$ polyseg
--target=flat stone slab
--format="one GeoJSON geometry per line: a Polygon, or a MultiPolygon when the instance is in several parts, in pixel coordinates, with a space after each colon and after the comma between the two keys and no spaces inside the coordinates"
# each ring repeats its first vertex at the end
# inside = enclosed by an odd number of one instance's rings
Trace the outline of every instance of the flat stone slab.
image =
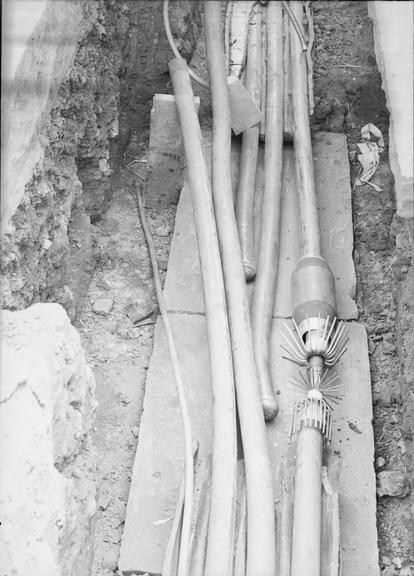
{"type": "MultiPolygon", "coordinates": [[[[124,574],[143,573],[160,574],[184,468],[184,449],[181,420],[163,326],[158,319],[155,335],[153,355],[149,367],[144,407],[121,548],[119,567],[124,574]]],[[[339,457],[342,462],[342,472],[339,480],[342,570],[342,576],[354,576],[364,570],[364,576],[378,576],[375,485],[371,390],[366,333],[361,325],[352,322],[348,326],[350,334],[349,349],[336,368],[344,387],[344,399],[335,410],[332,445],[325,455],[328,464],[339,457]]],[[[170,315],[178,349],[191,411],[194,435],[199,444],[199,461],[205,460],[211,449],[212,435],[212,404],[210,386],[206,326],[204,316],[185,313],[170,315]]],[[[273,372],[280,405],[280,412],[275,421],[268,426],[269,449],[272,457],[276,500],[278,498],[279,466],[294,454],[294,443],[288,445],[288,433],[295,390],[287,383],[291,377],[298,374],[298,367],[282,357],[280,329],[284,321],[276,318],[273,325],[273,372]]]]}
{"type": "MultiPolygon", "coordinates": [[[[174,96],[167,94],[155,94],[153,98],[153,105],[151,111],[151,118],[149,152],[149,164],[151,169],[144,201],[146,207],[164,207],[176,203],[179,197],[183,182],[185,167],[185,160],[182,136],[174,96]]],[[[200,105],[200,100],[198,96],[194,100],[197,113],[200,105]]]]}
{"type": "MultiPolygon", "coordinates": [[[[332,268],[336,281],[338,314],[341,319],[357,319],[357,308],[354,301],[356,281],[352,256],[353,242],[351,191],[349,180],[349,166],[346,139],[342,134],[322,133],[317,135],[314,143],[314,159],[320,221],[322,252],[332,268]]],[[[198,254],[189,186],[186,182],[182,192],[177,212],[174,236],[169,259],[169,272],[166,279],[165,292],[168,306],[171,311],[184,311],[200,313],[204,310],[198,254]]],[[[281,240],[276,301],[274,311],[274,317],[291,317],[290,278],[300,254],[299,231],[299,209],[295,183],[294,162],[294,154],[291,146],[285,144],[284,157],[281,240]]],[[[260,227],[261,200],[263,191],[263,150],[261,147],[256,181],[257,187],[255,214],[256,237],[260,227]]],[[[237,186],[238,164],[238,147],[236,142],[233,148],[233,182],[237,186]]],[[[207,161],[210,157],[210,143],[206,135],[204,138],[207,161]]],[[[248,289],[253,291],[253,282],[248,289]]]]}
{"type": "MultiPolygon", "coordinates": [[[[165,550],[171,527],[184,468],[184,441],[181,417],[163,323],[159,317],[156,325],[154,337],[154,348],[149,367],[137,450],[120,553],[119,568],[125,575],[138,571],[160,574],[165,550]]],[[[212,451],[212,431],[211,426],[212,404],[209,375],[209,359],[205,319],[203,315],[171,314],[170,318],[180,361],[182,374],[190,411],[194,439],[199,442],[198,457],[202,461],[212,451]]]]}

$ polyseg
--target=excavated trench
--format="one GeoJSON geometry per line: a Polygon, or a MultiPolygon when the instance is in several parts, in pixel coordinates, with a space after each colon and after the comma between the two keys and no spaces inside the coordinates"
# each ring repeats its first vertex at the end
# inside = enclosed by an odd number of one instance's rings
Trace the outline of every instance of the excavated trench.
{"type": "MultiPolygon", "coordinates": [[[[85,4],[86,30],[41,131],[43,161],[37,163],[20,202],[3,236],[1,245],[2,307],[15,312],[39,302],[61,304],[80,334],[86,358],[95,373],[97,406],[93,428],[89,420],[82,433],[89,441],[80,443],[71,459],[61,455],[57,469],[77,484],[77,494],[97,492],[96,512],[77,517],[82,524],[79,537],[92,544],[73,568],[68,550],[60,553],[62,574],[104,576],[115,574],[136,447],[157,309],[148,252],[130,189],[137,184],[132,172],[145,169],[148,158],[150,108],[154,93],[172,93],[167,67],[171,54],[163,31],[161,2],[101,0],[85,4]]],[[[413,474],[414,366],[410,353],[414,346],[413,311],[412,220],[396,217],[393,179],[387,155],[389,116],[374,53],[372,27],[365,2],[317,2],[313,3],[315,31],[314,79],[315,110],[311,130],[346,133],[353,185],[359,169],[356,153],[362,126],[372,121],[383,133],[386,145],[375,180],[382,190],[378,193],[367,185],[353,188],[354,261],[357,277],[357,302],[360,320],[368,331],[374,413],[375,467],[378,477],[377,522],[381,573],[409,576],[414,556],[411,516],[414,504],[410,483],[413,474]]],[[[202,74],[205,69],[201,19],[198,3],[182,0],[171,4],[171,21],[182,52],[202,74]]],[[[166,273],[176,205],[146,209],[163,277],[166,273]]],[[[200,119],[207,125],[210,121],[209,92],[199,89],[201,100],[200,119]]],[[[80,544],[72,533],[62,543],[76,554],[80,544]]]]}

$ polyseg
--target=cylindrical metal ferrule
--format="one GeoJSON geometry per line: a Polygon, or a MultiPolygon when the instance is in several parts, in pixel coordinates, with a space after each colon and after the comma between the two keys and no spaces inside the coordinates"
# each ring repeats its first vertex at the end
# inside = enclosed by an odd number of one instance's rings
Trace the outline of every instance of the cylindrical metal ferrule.
{"type": "Polygon", "coordinates": [[[336,314],[335,281],[332,271],[326,261],[321,257],[303,257],[299,261],[291,280],[293,317],[298,326],[305,320],[312,318],[326,318],[329,316],[332,321],[336,314]]]}

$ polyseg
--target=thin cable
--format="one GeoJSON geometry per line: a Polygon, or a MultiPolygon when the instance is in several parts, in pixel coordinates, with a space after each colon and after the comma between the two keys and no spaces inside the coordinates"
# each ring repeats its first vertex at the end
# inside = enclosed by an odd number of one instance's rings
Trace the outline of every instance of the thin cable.
{"type": "Polygon", "coordinates": [[[160,276],[154,243],[146,219],[141,195],[137,190],[133,192],[136,201],[140,220],[148,248],[153,271],[154,281],[160,312],[165,330],[178,398],[184,430],[185,454],[185,491],[184,506],[179,554],[179,560],[177,576],[188,576],[188,566],[190,549],[191,527],[194,487],[194,470],[192,433],[190,416],[174,338],[168,314],[160,276]]]}
{"type": "MultiPolygon", "coordinates": [[[[168,41],[172,51],[177,58],[182,58],[182,57],[176,46],[171,30],[169,18],[169,0],[163,0],[163,13],[164,25],[168,41]]],[[[203,87],[209,89],[209,83],[196,74],[192,68],[188,66],[189,73],[193,80],[203,87]]]]}
{"type": "Polygon", "coordinates": [[[284,0],[282,0],[283,7],[284,7],[291,21],[299,39],[301,44],[302,51],[305,52],[307,51],[307,46],[305,36],[302,28],[297,19],[295,15],[292,11],[288,3],[284,0]]]}

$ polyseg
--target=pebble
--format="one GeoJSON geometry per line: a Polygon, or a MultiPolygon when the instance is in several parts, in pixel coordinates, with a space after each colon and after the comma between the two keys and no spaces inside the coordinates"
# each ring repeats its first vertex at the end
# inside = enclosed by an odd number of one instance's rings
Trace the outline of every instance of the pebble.
{"type": "Polygon", "coordinates": [[[384,458],[380,456],[381,457],[377,457],[376,462],[376,468],[383,468],[385,466],[386,462],[384,458]]]}
{"type": "Polygon", "coordinates": [[[45,238],[44,241],[43,247],[46,251],[47,250],[52,246],[52,243],[49,238],[45,238]]]}
{"type": "Polygon", "coordinates": [[[409,486],[406,474],[399,471],[382,471],[377,474],[377,493],[378,497],[389,496],[402,498],[409,493],[409,486]]]}
{"type": "Polygon", "coordinates": [[[101,297],[94,301],[92,309],[95,314],[103,316],[107,316],[109,314],[113,307],[114,303],[113,299],[112,299],[108,297],[101,297]]]}
{"type": "Polygon", "coordinates": [[[394,566],[390,565],[392,566],[386,566],[381,572],[381,576],[397,576],[397,572],[395,570],[394,566]]]}
{"type": "Polygon", "coordinates": [[[390,422],[393,424],[397,424],[399,422],[399,418],[397,414],[393,413],[390,417],[390,422]]]}
{"type": "Polygon", "coordinates": [[[171,232],[171,228],[167,225],[161,225],[157,227],[155,231],[156,235],[160,237],[167,237],[169,236],[171,232]]]}
{"type": "Polygon", "coordinates": [[[407,452],[407,449],[403,438],[402,438],[397,442],[397,445],[399,448],[402,456],[403,455],[407,452]]]}
{"type": "Polygon", "coordinates": [[[374,339],[369,338],[368,341],[368,350],[369,354],[373,355],[376,349],[376,345],[373,340],[374,339]]]}
{"type": "Polygon", "coordinates": [[[98,501],[98,505],[100,509],[105,510],[108,508],[112,498],[112,496],[111,494],[107,494],[107,495],[102,494],[99,498],[98,501]]]}
{"type": "Polygon", "coordinates": [[[396,345],[389,342],[385,342],[382,350],[384,355],[390,356],[394,356],[395,355],[397,350],[396,345]]]}
{"type": "Polygon", "coordinates": [[[168,256],[166,255],[162,255],[164,256],[159,256],[157,259],[159,269],[162,271],[166,271],[168,267],[168,256]]]}
{"type": "Polygon", "coordinates": [[[141,298],[133,301],[127,308],[127,315],[131,321],[134,325],[141,321],[145,319],[153,313],[153,307],[152,302],[148,299],[141,298]]]}
{"type": "Polygon", "coordinates": [[[392,564],[390,558],[384,555],[383,557],[382,555],[381,561],[384,566],[390,566],[392,564]]]}
{"type": "Polygon", "coordinates": [[[111,546],[106,549],[102,555],[102,563],[105,568],[111,570],[115,569],[118,561],[118,548],[115,546],[111,546]]]}
{"type": "Polygon", "coordinates": [[[108,283],[104,278],[100,278],[99,280],[98,278],[96,285],[97,287],[107,291],[111,290],[110,289],[110,287],[108,283]]]}

